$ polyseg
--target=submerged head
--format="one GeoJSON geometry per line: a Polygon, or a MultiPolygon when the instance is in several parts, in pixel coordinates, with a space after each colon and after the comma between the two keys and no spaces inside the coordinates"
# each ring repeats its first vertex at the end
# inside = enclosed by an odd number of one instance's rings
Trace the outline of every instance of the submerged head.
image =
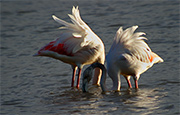
{"type": "Polygon", "coordinates": [[[87,68],[86,69],[83,73],[83,79],[82,88],[83,92],[87,92],[88,90],[88,85],[90,81],[92,78],[92,72],[94,68],[91,66],[90,66],[87,68]]]}
{"type": "Polygon", "coordinates": [[[100,83],[101,85],[102,91],[106,91],[105,83],[106,79],[106,69],[104,65],[100,63],[95,63],[91,64],[88,68],[87,67],[83,74],[83,81],[82,88],[83,92],[88,92],[88,85],[91,79],[92,79],[93,71],[95,68],[100,68],[102,70],[102,74],[100,83]]]}

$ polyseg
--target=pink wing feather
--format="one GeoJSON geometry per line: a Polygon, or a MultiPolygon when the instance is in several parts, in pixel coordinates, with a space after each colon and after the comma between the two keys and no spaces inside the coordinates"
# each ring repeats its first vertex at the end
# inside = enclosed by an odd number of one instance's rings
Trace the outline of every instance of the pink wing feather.
{"type": "Polygon", "coordinates": [[[45,51],[49,51],[56,52],[56,53],[65,55],[69,56],[73,56],[73,54],[68,52],[67,51],[65,47],[64,49],[64,44],[60,43],[56,45],[55,46],[56,42],[57,41],[53,41],[51,42],[39,50],[38,53],[41,54],[41,52],[45,51]]]}
{"type": "Polygon", "coordinates": [[[52,16],[55,21],[63,25],[64,25],[64,27],[60,27],[60,29],[66,29],[60,36],[59,38],[54,41],[51,42],[42,48],[38,51],[38,55],[43,55],[44,50],[46,52],[48,52],[49,51],[64,55],[71,56],[82,48],[89,43],[86,41],[92,41],[87,38],[86,35],[90,33],[91,34],[93,33],[90,28],[89,28],[87,24],[85,24],[81,18],[79,12],[78,7],[73,7],[72,12],[72,16],[70,13],[69,16],[70,18],[73,23],[69,23],[65,21],[60,19],[53,15],[54,16],[52,16]]]}

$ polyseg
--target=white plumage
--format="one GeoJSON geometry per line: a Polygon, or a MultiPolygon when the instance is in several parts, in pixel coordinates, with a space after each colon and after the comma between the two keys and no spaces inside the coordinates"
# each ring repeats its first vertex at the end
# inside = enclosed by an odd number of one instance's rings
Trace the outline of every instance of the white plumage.
{"type": "Polygon", "coordinates": [[[135,87],[138,88],[138,83],[137,81],[142,73],[146,71],[148,68],[152,67],[154,63],[164,62],[163,61],[163,59],[153,52],[151,50],[148,45],[144,42],[144,39],[148,39],[142,36],[146,34],[142,32],[138,32],[134,33],[134,32],[138,27],[139,26],[134,26],[123,31],[122,27],[120,27],[116,34],[114,41],[106,57],[107,63],[107,70],[109,75],[113,82],[113,90],[120,90],[120,75],[122,75],[125,77],[130,88],[132,87],[130,81],[130,77],[131,75],[134,79],[135,83],[135,87]]]}

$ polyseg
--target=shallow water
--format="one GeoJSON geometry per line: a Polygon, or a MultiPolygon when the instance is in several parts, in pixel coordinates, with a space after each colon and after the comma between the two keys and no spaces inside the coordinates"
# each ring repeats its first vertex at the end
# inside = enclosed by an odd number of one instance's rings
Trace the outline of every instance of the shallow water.
{"type": "MultiPolygon", "coordinates": [[[[175,114],[180,114],[179,81],[179,66],[179,34],[180,30],[179,23],[179,1],[159,1],[152,0],[136,1],[95,1],[91,2],[87,1],[62,1],[58,0],[19,1],[13,0],[15,1],[1,1],[1,45],[0,43],[1,52],[1,114],[5,114],[12,115],[16,114],[23,115],[29,115],[33,114],[37,115],[44,114],[48,115],[71,114],[120,114],[124,115],[135,114],[139,115],[140,114],[166,114],[170,115],[175,114]],[[103,94],[99,93],[94,94],[84,93],[80,90],[70,88],[72,70],[70,66],[68,65],[53,59],[44,57],[33,57],[32,55],[38,51],[42,46],[58,37],[61,31],[57,29],[60,25],[53,20],[50,16],[53,14],[67,21],[70,21],[67,14],[71,12],[72,5],[78,5],[79,7],[82,18],[103,41],[105,45],[107,53],[112,43],[113,38],[118,28],[121,26],[125,28],[135,25],[139,26],[138,31],[142,31],[147,33],[148,43],[152,50],[162,57],[165,62],[154,66],[142,75],[139,81],[139,90],[132,89],[128,89],[124,77],[121,78],[122,84],[121,92],[103,94]]],[[[112,84],[111,81],[108,76],[107,83],[109,88],[112,84]]]]}

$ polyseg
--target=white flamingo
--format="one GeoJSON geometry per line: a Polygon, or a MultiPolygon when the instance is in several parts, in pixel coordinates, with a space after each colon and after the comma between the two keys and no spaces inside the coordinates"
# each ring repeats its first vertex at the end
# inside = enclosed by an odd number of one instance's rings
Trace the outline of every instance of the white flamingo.
{"type": "Polygon", "coordinates": [[[141,36],[146,34],[143,32],[138,32],[134,33],[134,31],[139,27],[137,26],[131,26],[133,27],[127,29],[123,31],[122,27],[120,27],[116,34],[114,41],[106,57],[107,61],[107,71],[109,75],[113,82],[113,85],[112,90],[120,91],[120,75],[123,75],[127,81],[128,84],[131,89],[130,75],[131,76],[132,76],[134,80],[135,84],[135,88],[138,88],[138,80],[141,74],[151,67],[154,65],[152,64],[163,62],[163,59],[153,52],[151,50],[148,45],[143,40],[148,38],[141,36]]]}
{"type": "MultiPolygon", "coordinates": [[[[57,59],[69,64],[72,65],[73,71],[71,86],[72,87],[74,87],[74,84],[77,67],[79,69],[77,83],[76,87],[79,88],[80,81],[81,71],[84,65],[91,64],[97,62],[104,64],[105,56],[104,45],[102,41],[90,28],[81,18],[79,12],[78,7],[73,7],[72,10],[72,16],[70,13],[69,16],[70,18],[73,23],[69,23],[56,17],[57,16],[52,16],[55,21],[65,26],[60,28],[61,29],[66,29],[60,36],[60,37],[53,41],[48,44],[39,50],[37,54],[34,55],[37,56],[45,56],[57,59]]],[[[101,75],[101,71],[98,67],[97,69],[96,67],[94,75],[93,84],[99,84],[101,75]]]]}
{"type": "MultiPolygon", "coordinates": [[[[106,57],[107,65],[107,71],[109,75],[113,82],[113,85],[112,90],[116,91],[120,91],[120,75],[122,75],[125,77],[130,88],[132,87],[131,84],[130,79],[131,75],[134,79],[135,83],[135,88],[138,88],[138,80],[141,74],[151,67],[154,65],[152,64],[163,62],[163,59],[153,52],[151,50],[147,44],[145,43],[143,39],[148,39],[140,35],[145,35],[145,33],[141,32],[134,33],[134,32],[138,27],[139,26],[134,26],[132,27],[127,29],[123,31],[122,27],[120,27],[116,34],[114,41],[111,47],[109,52],[106,57]]],[[[91,79],[92,74],[92,70],[97,67],[102,69],[103,73],[101,79],[101,85],[102,91],[107,91],[106,84],[105,86],[106,76],[106,71],[105,67],[102,64],[96,63],[94,64],[93,64],[84,71],[83,78],[83,86],[82,88],[84,92],[88,91],[87,86],[89,82],[91,79]]]]}

